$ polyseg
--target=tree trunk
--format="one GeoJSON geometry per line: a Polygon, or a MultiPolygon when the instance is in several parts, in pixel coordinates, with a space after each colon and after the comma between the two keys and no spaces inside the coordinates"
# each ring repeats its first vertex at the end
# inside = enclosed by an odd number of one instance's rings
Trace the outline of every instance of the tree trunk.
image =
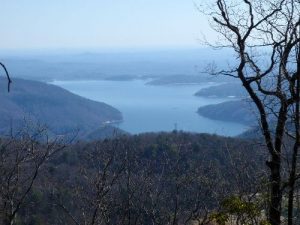
{"type": "Polygon", "coordinates": [[[273,155],[270,167],[271,171],[271,180],[270,178],[271,184],[271,199],[269,211],[269,222],[273,225],[280,225],[281,223],[281,218],[280,220],[281,214],[281,203],[282,199],[281,186],[281,176],[280,172],[281,162],[280,156],[276,155],[273,155]]]}
{"type": "Polygon", "coordinates": [[[295,111],[295,116],[294,120],[295,126],[295,140],[292,158],[292,166],[289,179],[288,210],[288,225],[293,225],[293,218],[294,202],[295,182],[296,176],[298,151],[300,143],[300,102],[299,104],[300,96],[300,53],[298,50],[297,61],[297,78],[296,82],[295,111]]]}

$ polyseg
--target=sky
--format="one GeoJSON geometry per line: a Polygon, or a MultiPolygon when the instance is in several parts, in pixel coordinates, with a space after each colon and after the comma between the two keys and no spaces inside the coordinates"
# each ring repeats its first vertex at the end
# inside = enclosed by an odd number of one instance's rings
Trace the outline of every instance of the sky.
{"type": "Polygon", "coordinates": [[[84,48],[144,48],[177,47],[186,47],[199,46],[203,33],[209,38],[213,38],[213,33],[210,33],[207,18],[201,15],[194,5],[197,0],[1,0],[0,15],[0,49],[46,49],[73,48],[77,49],[84,48]]]}

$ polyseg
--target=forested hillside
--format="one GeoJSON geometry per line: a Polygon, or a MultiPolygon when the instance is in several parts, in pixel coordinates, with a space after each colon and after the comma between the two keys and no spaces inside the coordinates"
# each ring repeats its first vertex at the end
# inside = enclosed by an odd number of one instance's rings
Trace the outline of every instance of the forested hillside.
{"type": "Polygon", "coordinates": [[[89,100],[71,93],[70,92],[56,86],[40,82],[18,79],[14,79],[13,82],[10,93],[6,93],[6,80],[0,78],[0,100],[1,104],[0,113],[0,131],[3,134],[11,129],[17,131],[25,125],[40,124],[47,127],[52,132],[56,135],[63,135],[70,132],[75,132],[79,131],[83,134],[87,134],[97,129],[103,128],[108,124],[122,120],[122,115],[118,110],[106,104],[89,100]]]}
{"type": "Polygon", "coordinates": [[[210,119],[226,121],[241,123],[248,125],[254,125],[257,123],[258,119],[257,115],[257,111],[254,106],[254,104],[249,100],[248,102],[245,98],[244,100],[240,100],[230,101],[222,103],[200,107],[198,110],[198,113],[203,116],[210,118],[210,119]]]}
{"type": "MultiPolygon", "coordinates": [[[[256,193],[261,185],[264,177],[263,154],[264,150],[259,146],[248,141],[205,134],[195,134],[175,132],[171,133],[152,133],[135,136],[124,136],[113,139],[90,143],[78,143],[62,149],[55,152],[39,171],[39,175],[16,215],[16,225],[30,224],[34,225],[85,224],[192,224],[197,221],[209,221],[214,220],[212,215],[219,211],[219,204],[234,195],[241,196],[256,193]]],[[[19,196],[26,186],[26,180],[17,184],[18,188],[12,192],[0,192],[1,199],[11,195],[19,196]]],[[[1,148],[14,151],[13,145],[5,140],[1,140],[1,148]]],[[[1,187],[12,188],[14,184],[7,186],[5,174],[3,170],[1,187]]],[[[20,162],[19,167],[31,175],[32,169],[20,162]]],[[[13,197],[12,201],[16,204],[18,199],[13,197]]],[[[255,206],[259,210],[260,204],[255,206]]],[[[2,161],[4,155],[2,150],[2,161]]],[[[12,155],[12,159],[17,155],[12,155]]],[[[1,217],[6,217],[2,213],[1,217]]]]}

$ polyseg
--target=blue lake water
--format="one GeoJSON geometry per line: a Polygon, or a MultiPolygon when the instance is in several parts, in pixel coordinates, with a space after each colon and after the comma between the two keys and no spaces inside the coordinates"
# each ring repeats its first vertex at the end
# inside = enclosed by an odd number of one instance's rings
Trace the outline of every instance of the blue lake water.
{"type": "Polygon", "coordinates": [[[118,127],[133,134],[156,131],[171,131],[175,129],[180,130],[203,133],[212,133],[229,136],[236,136],[244,131],[248,128],[242,124],[218,121],[212,120],[201,116],[196,113],[197,109],[201,106],[223,102],[229,99],[217,99],[197,97],[193,94],[202,88],[216,85],[213,83],[207,83],[191,85],[176,85],[158,86],[146,85],[146,80],[134,80],[132,81],[55,81],[51,83],[64,88],[71,92],[90,99],[106,103],[116,108],[122,112],[124,121],[118,125],[118,127]]]}

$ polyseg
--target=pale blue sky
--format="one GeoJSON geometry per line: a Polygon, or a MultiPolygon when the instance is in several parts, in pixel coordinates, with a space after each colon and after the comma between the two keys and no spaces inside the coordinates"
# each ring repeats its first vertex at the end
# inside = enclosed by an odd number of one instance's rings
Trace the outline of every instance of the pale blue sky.
{"type": "Polygon", "coordinates": [[[212,36],[208,30],[206,19],[201,16],[194,5],[195,1],[191,0],[1,0],[0,15],[0,25],[1,29],[0,44],[0,48],[10,49],[69,48],[118,48],[179,47],[187,47],[199,45],[198,40],[201,36],[201,32],[205,33],[208,37],[212,36]]]}

